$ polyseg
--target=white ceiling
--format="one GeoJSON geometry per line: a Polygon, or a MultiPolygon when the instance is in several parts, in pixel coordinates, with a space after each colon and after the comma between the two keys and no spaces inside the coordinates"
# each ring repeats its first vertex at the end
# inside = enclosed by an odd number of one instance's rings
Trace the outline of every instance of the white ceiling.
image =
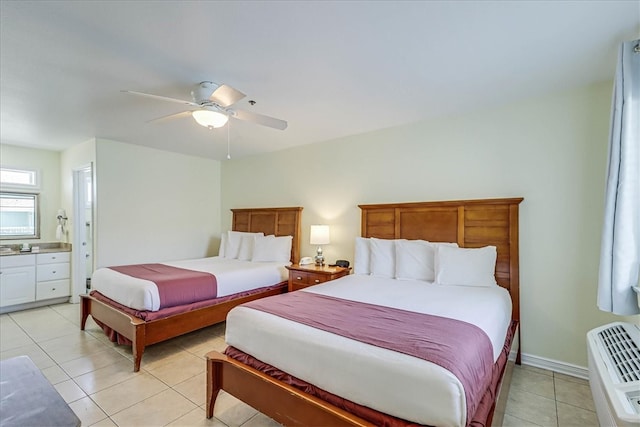
{"type": "Polygon", "coordinates": [[[2,143],[57,150],[98,137],[218,159],[226,158],[227,128],[209,130],[196,124],[191,117],[165,122],[146,123],[152,119],[184,110],[183,106],[121,93],[127,89],[187,99],[194,84],[207,80],[228,84],[248,94],[236,107],[287,120],[290,125],[284,132],[232,119],[230,131],[232,154],[234,158],[347,136],[436,117],[488,107],[613,78],[618,45],[623,41],[640,37],[640,1],[188,1],[0,1],[0,135],[2,143]]]}

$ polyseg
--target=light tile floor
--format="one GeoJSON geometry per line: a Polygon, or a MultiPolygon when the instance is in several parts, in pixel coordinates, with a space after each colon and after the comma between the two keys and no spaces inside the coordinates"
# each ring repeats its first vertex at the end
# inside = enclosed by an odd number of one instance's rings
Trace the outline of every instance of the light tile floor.
{"type": "MultiPolygon", "coordinates": [[[[210,350],[224,350],[224,324],[217,325],[147,348],[144,355],[140,372],[133,374],[130,347],[113,345],[90,318],[85,332],[79,330],[79,304],[60,304],[0,316],[0,360],[20,355],[28,355],[40,369],[82,421],[82,426],[196,426],[236,427],[278,426],[274,421],[222,391],[217,402],[214,417],[209,421],[205,416],[205,369],[204,354],[210,350]]],[[[598,426],[594,406],[587,381],[541,369],[516,365],[504,421],[504,426],[598,426]]]]}

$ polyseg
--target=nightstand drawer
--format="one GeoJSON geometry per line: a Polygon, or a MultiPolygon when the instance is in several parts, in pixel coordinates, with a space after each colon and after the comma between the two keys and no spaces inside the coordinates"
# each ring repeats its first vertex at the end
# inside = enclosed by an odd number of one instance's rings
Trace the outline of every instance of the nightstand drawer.
{"type": "Polygon", "coordinates": [[[286,267],[289,271],[288,291],[291,292],[297,290],[331,281],[349,274],[351,268],[346,268],[331,266],[299,265],[295,264],[286,267]]]}
{"type": "Polygon", "coordinates": [[[310,285],[314,285],[326,282],[332,279],[332,277],[331,276],[315,274],[310,274],[308,280],[308,284],[310,285]]]}
{"type": "Polygon", "coordinates": [[[309,283],[310,278],[311,274],[309,273],[297,271],[291,271],[290,274],[290,279],[289,279],[292,285],[308,285],[309,283]]]}

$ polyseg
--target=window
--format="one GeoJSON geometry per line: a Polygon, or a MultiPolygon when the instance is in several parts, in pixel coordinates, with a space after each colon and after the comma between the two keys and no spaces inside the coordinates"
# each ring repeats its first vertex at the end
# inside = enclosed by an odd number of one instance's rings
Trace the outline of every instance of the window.
{"type": "Polygon", "coordinates": [[[35,239],[40,237],[38,194],[33,192],[40,188],[39,175],[37,170],[1,166],[0,171],[0,239],[35,239]]]}
{"type": "Polygon", "coordinates": [[[3,188],[10,188],[36,190],[39,189],[38,174],[36,170],[18,169],[16,168],[0,167],[0,182],[3,188]]]}
{"type": "Polygon", "coordinates": [[[0,192],[0,239],[40,238],[39,222],[38,195],[26,193],[0,192]]]}

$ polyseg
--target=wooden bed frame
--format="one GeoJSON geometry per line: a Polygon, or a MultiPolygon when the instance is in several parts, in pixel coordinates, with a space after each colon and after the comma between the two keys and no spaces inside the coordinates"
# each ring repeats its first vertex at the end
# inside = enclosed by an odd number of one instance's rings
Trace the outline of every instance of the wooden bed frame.
{"type": "MultiPolygon", "coordinates": [[[[131,341],[134,366],[134,372],[139,371],[142,357],[146,346],[161,342],[226,320],[227,313],[235,306],[253,300],[285,292],[287,287],[274,289],[222,302],[222,303],[151,321],[146,321],[126,313],[87,294],[81,296],[81,330],[85,329],[86,321],[89,315],[131,341]]],[[[266,235],[284,236],[293,235],[291,255],[291,261],[295,264],[299,260],[302,206],[290,208],[260,208],[232,209],[233,215],[232,229],[236,231],[253,232],[262,232],[266,235]]]]}
{"type": "MultiPolygon", "coordinates": [[[[457,242],[460,247],[472,248],[493,245],[497,247],[496,281],[510,292],[513,304],[512,323],[517,330],[514,336],[511,352],[518,351],[516,363],[520,364],[519,335],[519,256],[518,211],[522,198],[466,200],[455,201],[359,205],[362,211],[361,232],[362,237],[420,239],[438,242],[457,242]]],[[[207,379],[206,414],[208,419],[213,416],[215,400],[221,388],[227,392],[284,425],[299,426],[325,425],[338,426],[346,425],[367,426],[371,423],[269,376],[221,353],[213,351],[207,354],[207,379]]],[[[511,372],[515,361],[511,360],[502,372],[498,395],[494,402],[485,425],[501,425],[504,407],[508,393],[511,372]]]]}

